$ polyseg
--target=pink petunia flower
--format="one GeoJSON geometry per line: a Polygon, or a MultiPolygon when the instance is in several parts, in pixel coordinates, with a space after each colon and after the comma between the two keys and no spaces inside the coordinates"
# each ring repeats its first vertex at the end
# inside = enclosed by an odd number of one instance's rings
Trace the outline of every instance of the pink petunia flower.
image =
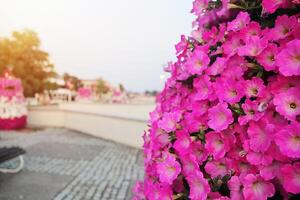
{"type": "Polygon", "coordinates": [[[220,102],[222,102],[224,101],[228,103],[235,103],[239,102],[243,95],[243,89],[241,84],[237,81],[233,79],[217,79],[216,83],[214,84],[216,92],[220,102]]]}
{"type": "Polygon", "coordinates": [[[132,191],[134,195],[133,200],[135,200],[146,199],[144,190],[144,186],[142,182],[137,182],[134,187],[132,191]]]}
{"type": "Polygon", "coordinates": [[[241,182],[238,176],[232,176],[230,180],[228,182],[228,186],[230,190],[230,194],[231,200],[241,200],[245,199],[243,197],[243,193],[242,191],[243,187],[241,182]]]}
{"type": "Polygon", "coordinates": [[[208,75],[215,75],[213,76],[220,74],[221,74],[226,67],[225,62],[226,64],[227,59],[225,58],[218,57],[216,60],[206,71],[208,75]]]}
{"type": "Polygon", "coordinates": [[[199,170],[199,166],[196,159],[195,155],[191,154],[187,154],[189,155],[184,155],[180,156],[180,160],[182,164],[182,173],[185,175],[183,176],[188,176],[195,172],[195,171],[199,170]]]}
{"type": "Polygon", "coordinates": [[[247,41],[250,38],[254,36],[256,36],[260,37],[262,35],[262,31],[259,23],[253,21],[251,22],[245,27],[240,31],[240,35],[241,34],[243,39],[245,40],[243,41],[247,41]]]}
{"type": "Polygon", "coordinates": [[[273,179],[278,176],[279,176],[280,173],[281,163],[276,161],[273,161],[272,164],[265,166],[261,167],[260,172],[261,177],[268,181],[273,179]]]}
{"type": "Polygon", "coordinates": [[[246,12],[240,12],[234,20],[228,23],[227,30],[228,31],[238,31],[242,29],[247,26],[247,25],[250,21],[250,17],[248,13],[246,12]]]}
{"type": "Polygon", "coordinates": [[[297,162],[292,165],[288,164],[284,165],[281,169],[281,173],[284,174],[283,179],[283,186],[286,191],[295,194],[299,194],[300,192],[300,162],[297,162]]]}
{"type": "Polygon", "coordinates": [[[268,198],[273,196],[275,192],[275,189],[272,183],[270,183],[262,179],[259,175],[249,174],[242,179],[242,182],[244,187],[243,191],[244,197],[246,200],[264,200],[268,198]]]}
{"type": "Polygon", "coordinates": [[[168,112],[170,113],[165,113],[164,112],[163,117],[159,122],[158,120],[158,125],[159,127],[167,132],[175,131],[176,129],[177,123],[180,119],[181,118],[181,114],[178,112],[168,112]]]}
{"type": "Polygon", "coordinates": [[[263,82],[260,78],[255,77],[250,80],[247,80],[245,83],[245,88],[244,88],[246,96],[249,98],[252,97],[261,97],[265,88],[265,86],[263,82]]]}
{"type": "Polygon", "coordinates": [[[238,55],[243,56],[250,56],[254,57],[260,54],[267,46],[267,40],[259,38],[258,36],[251,36],[246,42],[246,44],[238,49],[238,55]]]}
{"type": "Polygon", "coordinates": [[[300,44],[300,40],[296,39],[297,40],[293,40],[288,43],[287,42],[286,48],[281,51],[277,56],[276,59],[276,64],[279,68],[280,73],[284,75],[285,76],[300,75],[300,47],[299,49],[300,44]]]}
{"type": "Polygon", "coordinates": [[[192,132],[197,132],[201,130],[206,130],[208,128],[207,124],[208,118],[207,120],[207,115],[198,116],[196,110],[190,113],[187,113],[183,116],[185,116],[184,120],[182,120],[181,125],[186,128],[189,132],[194,133],[192,132]]]}
{"type": "Polygon", "coordinates": [[[195,91],[194,96],[193,96],[195,100],[205,100],[209,98],[213,93],[212,87],[212,83],[210,82],[210,78],[206,75],[193,79],[193,85],[195,89],[195,91]]]}
{"type": "Polygon", "coordinates": [[[192,200],[206,200],[207,198],[207,196],[210,191],[210,187],[206,179],[204,178],[202,173],[198,170],[186,177],[188,183],[190,187],[190,193],[189,198],[192,200]]]}
{"type": "Polygon", "coordinates": [[[275,40],[283,39],[284,38],[290,35],[294,29],[295,26],[297,22],[297,18],[294,16],[292,16],[290,17],[286,15],[281,15],[283,16],[278,16],[275,22],[275,27],[271,30],[270,34],[272,35],[272,39],[275,40]]]}
{"type": "Polygon", "coordinates": [[[274,95],[279,94],[277,93],[285,92],[289,89],[294,87],[300,85],[300,79],[295,76],[287,77],[279,75],[276,79],[272,80],[270,86],[271,84],[270,92],[274,95]]]}
{"type": "Polygon", "coordinates": [[[178,161],[177,162],[175,157],[169,153],[165,153],[164,155],[165,157],[163,161],[157,164],[157,172],[159,175],[159,180],[163,183],[165,183],[172,184],[172,183],[177,177],[181,171],[181,167],[178,161]]]}
{"type": "Polygon", "coordinates": [[[242,35],[236,32],[232,32],[227,35],[228,39],[223,43],[222,47],[224,54],[230,57],[236,54],[239,48],[243,46],[242,35]]]}
{"type": "Polygon", "coordinates": [[[273,139],[274,133],[274,125],[268,123],[262,120],[261,120],[257,122],[251,122],[249,123],[249,127],[247,131],[250,141],[250,149],[251,149],[256,152],[263,152],[267,151],[270,146],[273,139]]]}
{"type": "Polygon", "coordinates": [[[188,42],[185,36],[183,35],[181,35],[181,39],[179,43],[175,45],[176,53],[178,54],[183,51],[185,51],[188,47],[188,42]]]}
{"type": "Polygon", "coordinates": [[[207,162],[207,164],[205,166],[205,170],[212,178],[221,177],[226,176],[224,175],[229,174],[229,170],[226,161],[225,163],[225,159],[223,159],[219,161],[215,161],[215,160],[207,162]]]}
{"type": "Polygon", "coordinates": [[[273,13],[280,7],[285,3],[285,0],[263,0],[262,3],[262,4],[264,11],[265,11],[269,13],[273,13]]]}
{"type": "Polygon", "coordinates": [[[248,123],[248,122],[252,120],[254,121],[258,121],[264,114],[263,112],[259,112],[258,110],[259,106],[257,102],[255,101],[250,101],[248,98],[243,105],[242,103],[243,112],[244,110],[245,115],[241,115],[238,120],[240,124],[240,125],[244,125],[248,123]]]}
{"type": "Polygon", "coordinates": [[[252,165],[262,165],[267,166],[271,164],[273,160],[273,157],[267,153],[261,152],[256,152],[249,150],[251,151],[247,152],[246,158],[248,162],[252,165]]]}
{"type": "Polygon", "coordinates": [[[208,110],[208,118],[209,116],[208,126],[218,132],[226,129],[234,120],[232,114],[232,113],[228,107],[229,106],[225,103],[219,103],[219,104],[215,106],[208,110]]]}
{"type": "Polygon", "coordinates": [[[206,52],[205,53],[202,49],[196,48],[193,52],[193,54],[188,59],[186,62],[186,68],[188,72],[192,75],[199,74],[197,75],[201,75],[203,71],[207,68],[210,61],[210,60],[206,52]]]}
{"type": "Polygon", "coordinates": [[[195,156],[197,163],[201,165],[203,162],[207,160],[208,154],[205,149],[204,145],[199,141],[193,141],[191,147],[191,151],[195,156]]]}
{"type": "Polygon", "coordinates": [[[184,155],[188,153],[190,149],[189,149],[191,144],[191,140],[190,135],[187,131],[183,130],[181,130],[176,132],[176,139],[177,139],[174,144],[174,146],[175,150],[179,152],[179,154],[184,155]]]}
{"type": "Polygon", "coordinates": [[[145,184],[145,196],[150,199],[153,200],[162,200],[160,199],[168,200],[172,200],[173,194],[172,188],[167,184],[163,184],[156,182],[158,183],[151,183],[149,180],[149,182],[145,184]]]}
{"type": "Polygon", "coordinates": [[[274,70],[276,69],[275,60],[275,56],[277,55],[278,51],[277,45],[273,44],[269,44],[267,48],[265,48],[263,52],[257,56],[257,59],[259,63],[263,66],[265,70],[269,71],[274,70]]]}
{"type": "Polygon", "coordinates": [[[195,0],[193,3],[193,7],[191,12],[194,13],[199,16],[203,14],[206,9],[207,9],[209,0],[195,0]]]}
{"type": "Polygon", "coordinates": [[[292,124],[287,126],[278,132],[275,136],[275,141],[276,143],[279,147],[281,152],[285,155],[292,158],[300,158],[300,125],[297,123],[292,123],[292,124]]]}
{"type": "Polygon", "coordinates": [[[226,138],[221,137],[221,134],[216,132],[210,132],[206,134],[206,141],[205,148],[209,154],[213,155],[214,159],[219,160],[217,159],[223,158],[225,154],[230,148],[229,143],[226,138]]]}
{"type": "Polygon", "coordinates": [[[300,89],[296,88],[291,88],[286,91],[287,92],[282,92],[274,96],[274,98],[273,102],[276,107],[276,111],[282,115],[287,119],[294,121],[296,121],[297,116],[299,116],[300,114],[300,89]]]}

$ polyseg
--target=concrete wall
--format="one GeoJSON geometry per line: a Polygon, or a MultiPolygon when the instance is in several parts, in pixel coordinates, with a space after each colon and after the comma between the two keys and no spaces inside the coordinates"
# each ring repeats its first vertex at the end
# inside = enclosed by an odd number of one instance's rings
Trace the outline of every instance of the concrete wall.
{"type": "Polygon", "coordinates": [[[36,107],[30,107],[29,110],[28,121],[29,125],[56,127],[63,127],[75,130],[95,136],[121,143],[134,147],[141,148],[143,143],[142,138],[143,133],[147,128],[147,121],[149,112],[153,110],[154,105],[120,105],[98,104],[85,104],[74,103],[70,104],[62,104],[58,106],[36,107]]]}

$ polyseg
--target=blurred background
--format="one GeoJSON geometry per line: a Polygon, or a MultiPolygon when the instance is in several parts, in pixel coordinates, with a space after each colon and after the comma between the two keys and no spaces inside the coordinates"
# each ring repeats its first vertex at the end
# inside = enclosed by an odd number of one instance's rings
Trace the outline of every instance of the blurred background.
{"type": "MultiPolygon", "coordinates": [[[[53,66],[52,71],[56,73],[56,82],[61,86],[62,80],[70,75],[82,80],[95,80],[101,78],[114,86],[121,83],[127,91],[135,92],[158,91],[163,87],[163,80],[166,76],[163,72],[163,68],[174,56],[174,44],[178,42],[181,34],[188,34],[191,29],[191,22],[193,17],[190,13],[192,0],[153,0],[149,1],[143,0],[90,0],[86,1],[80,0],[1,0],[0,16],[1,22],[0,36],[2,44],[5,40],[18,40],[24,44],[31,45],[45,53],[44,60],[53,66]]],[[[1,45],[1,53],[0,74],[6,68],[13,68],[13,74],[18,77],[22,74],[15,68],[21,68],[22,63],[15,64],[13,60],[8,61],[3,58],[10,47],[3,48],[7,45],[1,45]]],[[[33,97],[35,92],[35,90],[25,94],[33,97]]],[[[27,83],[31,80],[27,80],[24,88],[27,92],[27,83]]],[[[22,51],[15,46],[15,51],[22,51]]],[[[18,52],[8,52],[13,55],[18,52]]],[[[30,72],[25,76],[31,76],[30,72]]],[[[41,88],[36,92],[41,92],[41,88]]]]}
{"type": "Polygon", "coordinates": [[[192,29],[191,24],[193,17],[190,13],[193,0],[25,0],[0,0],[0,199],[10,200],[85,199],[131,199],[133,186],[136,181],[142,179],[144,175],[142,152],[144,130],[147,131],[149,114],[155,107],[155,100],[168,76],[163,70],[170,60],[174,60],[175,52],[174,45],[180,41],[181,34],[189,34],[192,29]]]}

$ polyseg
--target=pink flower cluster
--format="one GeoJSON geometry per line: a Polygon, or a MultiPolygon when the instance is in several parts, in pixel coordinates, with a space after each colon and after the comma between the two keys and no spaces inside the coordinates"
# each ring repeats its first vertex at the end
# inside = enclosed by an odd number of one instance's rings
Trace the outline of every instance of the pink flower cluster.
{"type": "Polygon", "coordinates": [[[82,87],[78,89],[77,94],[78,92],[77,97],[79,99],[84,99],[88,100],[91,99],[92,93],[92,92],[91,88],[83,87],[82,87]]]}
{"type": "Polygon", "coordinates": [[[23,90],[22,86],[21,81],[20,79],[10,78],[0,78],[0,96],[3,97],[12,98],[12,97],[20,95],[20,94],[23,95],[23,90]]]}
{"type": "Polygon", "coordinates": [[[227,199],[242,200],[286,199],[300,193],[300,25],[298,1],[280,0],[264,0],[256,5],[251,1],[226,1],[194,0],[193,11],[198,17],[194,24],[196,28],[191,37],[182,36],[180,41],[176,46],[178,60],[165,68],[171,75],[159,97],[156,109],[150,115],[151,130],[144,135],[145,175],[144,181],[136,184],[134,191],[136,200],[146,199],[153,200],[182,199],[203,200],[208,199],[223,200],[227,199]],[[242,9],[242,5],[252,5],[253,8],[242,9]],[[245,2],[238,5],[233,2],[245,2]]]}

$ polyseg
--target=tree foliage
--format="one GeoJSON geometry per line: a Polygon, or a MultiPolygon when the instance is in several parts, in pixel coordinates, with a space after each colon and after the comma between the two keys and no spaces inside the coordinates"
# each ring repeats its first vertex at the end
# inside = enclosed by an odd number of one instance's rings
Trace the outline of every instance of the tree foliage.
{"type": "Polygon", "coordinates": [[[106,81],[104,79],[100,78],[99,77],[97,84],[97,93],[101,95],[101,94],[105,94],[109,92],[110,90],[109,86],[108,86],[106,81]]]}
{"type": "Polygon", "coordinates": [[[11,71],[12,75],[22,80],[24,91],[24,95],[27,97],[31,97],[35,95],[35,93],[40,93],[48,89],[54,89],[58,86],[49,80],[57,76],[52,63],[50,63],[48,53],[40,49],[41,42],[36,32],[29,30],[25,30],[18,32],[13,32],[11,36],[9,37],[0,38],[0,76],[7,70],[11,71]]]}
{"type": "Polygon", "coordinates": [[[63,75],[63,79],[65,83],[65,87],[69,89],[77,91],[77,90],[83,86],[82,82],[78,77],[71,75],[67,73],[64,73],[63,75]]]}

